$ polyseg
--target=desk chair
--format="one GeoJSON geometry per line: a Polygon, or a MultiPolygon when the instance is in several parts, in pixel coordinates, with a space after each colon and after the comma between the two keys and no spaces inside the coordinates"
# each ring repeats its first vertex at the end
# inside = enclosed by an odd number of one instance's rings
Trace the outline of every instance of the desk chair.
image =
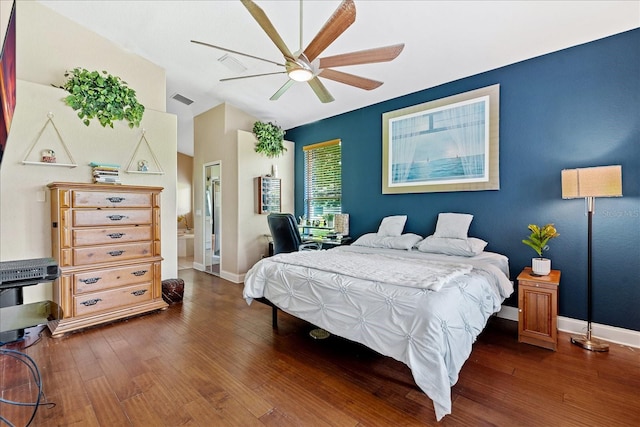
{"type": "Polygon", "coordinates": [[[267,217],[268,225],[270,229],[273,242],[273,250],[274,254],[294,252],[302,250],[320,250],[321,244],[316,242],[308,243],[303,243],[297,224],[293,215],[289,213],[270,213],[267,217]]]}
{"type": "MultiPolygon", "coordinates": [[[[270,229],[273,242],[273,249],[274,255],[281,253],[287,253],[305,250],[320,250],[322,245],[316,242],[307,243],[303,243],[297,224],[293,215],[289,213],[270,213],[267,217],[268,225],[270,229]]],[[[277,307],[265,298],[256,299],[272,307],[272,324],[273,328],[277,328],[277,307]]],[[[310,331],[310,336],[316,339],[323,339],[331,336],[327,331],[318,328],[310,331]]]]}

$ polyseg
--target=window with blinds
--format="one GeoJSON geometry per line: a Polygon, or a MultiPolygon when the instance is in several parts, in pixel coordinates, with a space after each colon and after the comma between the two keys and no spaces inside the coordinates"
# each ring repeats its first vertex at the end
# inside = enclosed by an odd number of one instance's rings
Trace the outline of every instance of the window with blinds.
{"type": "Polygon", "coordinates": [[[341,140],[337,139],[303,147],[304,153],[304,214],[307,219],[312,220],[320,219],[326,214],[331,213],[336,214],[341,213],[341,140]]]}

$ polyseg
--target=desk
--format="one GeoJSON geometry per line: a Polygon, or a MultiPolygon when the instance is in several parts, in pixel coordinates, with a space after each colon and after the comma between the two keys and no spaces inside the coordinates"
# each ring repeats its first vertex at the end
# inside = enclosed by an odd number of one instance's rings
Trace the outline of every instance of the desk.
{"type": "Polygon", "coordinates": [[[310,242],[321,243],[323,248],[326,249],[333,247],[352,243],[350,236],[343,236],[339,238],[335,237],[329,237],[326,235],[331,234],[335,235],[334,227],[330,227],[306,225],[302,225],[298,225],[303,242],[310,242]],[[317,230],[320,231],[317,236],[313,236],[313,230],[317,230]]]}
{"type": "Polygon", "coordinates": [[[304,242],[311,242],[320,243],[323,249],[328,249],[336,246],[347,245],[351,243],[351,238],[348,236],[344,236],[341,238],[329,238],[320,236],[316,237],[310,236],[302,236],[304,242]]]}

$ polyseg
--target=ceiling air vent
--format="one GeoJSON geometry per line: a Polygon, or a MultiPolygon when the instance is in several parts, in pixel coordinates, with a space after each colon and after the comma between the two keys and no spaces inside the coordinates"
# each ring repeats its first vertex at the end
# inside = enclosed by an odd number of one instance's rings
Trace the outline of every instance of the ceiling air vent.
{"type": "Polygon", "coordinates": [[[237,74],[242,73],[247,70],[246,66],[234,57],[227,55],[229,54],[224,54],[222,57],[218,58],[219,62],[230,70],[237,74]]]}
{"type": "Polygon", "coordinates": [[[171,96],[171,98],[186,105],[189,105],[193,103],[194,101],[180,94],[176,93],[171,96]]]}

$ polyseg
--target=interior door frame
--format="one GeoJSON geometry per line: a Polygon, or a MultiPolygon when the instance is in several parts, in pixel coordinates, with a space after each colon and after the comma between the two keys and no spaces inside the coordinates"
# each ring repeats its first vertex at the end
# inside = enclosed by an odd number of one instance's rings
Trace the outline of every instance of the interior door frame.
{"type": "MultiPolygon", "coordinates": [[[[201,263],[206,273],[207,265],[206,236],[205,236],[207,217],[206,213],[207,209],[207,201],[206,197],[207,183],[207,168],[214,166],[219,166],[220,197],[222,199],[223,186],[222,177],[222,163],[221,159],[216,161],[208,162],[203,164],[202,185],[203,190],[202,194],[203,200],[203,215],[201,215],[201,230],[203,230],[202,241],[202,256],[201,263]]],[[[219,222],[219,235],[216,235],[216,240],[220,239],[220,246],[219,257],[220,271],[221,273],[221,265],[223,257],[223,251],[222,240],[223,236],[222,215],[220,215],[219,222]]],[[[212,243],[212,252],[215,252],[215,244],[212,243]]],[[[216,194],[211,194],[212,201],[216,194]]],[[[212,217],[214,214],[213,210],[210,213],[212,217]]],[[[220,277],[220,273],[216,274],[220,277]]]]}

